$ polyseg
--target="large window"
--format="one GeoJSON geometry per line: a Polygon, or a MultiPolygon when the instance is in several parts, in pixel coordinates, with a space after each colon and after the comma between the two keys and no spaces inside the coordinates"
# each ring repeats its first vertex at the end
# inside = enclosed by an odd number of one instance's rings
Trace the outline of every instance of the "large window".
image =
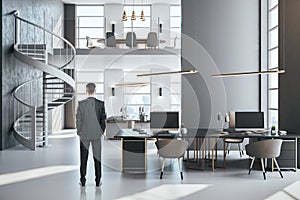
{"type": "Polygon", "coordinates": [[[177,74],[175,74],[170,76],[170,110],[173,111],[181,111],[181,75],[177,74]]]}
{"type": "Polygon", "coordinates": [[[78,71],[77,74],[77,80],[76,84],[77,88],[77,100],[79,101],[84,99],[87,98],[86,89],[86,84],[92,82],[96,84],[96,98],[101,99],[99,100],[104,100],[104,73],[101,71],[78,71]]]}
{"type": "Polygon", "coordinates": [[[181,5],[171,5],[170,8],[170,44],[175,46],[175,48],[181,48],[181,11],[181,5]]]}
{"type": "MultiPolygon", "coordinates": [[[[124,92],[124,103],[122,97],[117,96],[114,98],[119,98],[123,103],[123,105],[127,107],[127,111],[130,116],[136,116],[139,112],[139,108],[143,106],[145,114],[149,116],[151,111],[153,108],[152,95],[158,95],[158,91],[152,91],[153,81],[150,77],[137,77],[138,74],[150,73],[150,71],[124,71],[124,83],[136,83],[140,82],[148,84],[147,86],[135,87],[126,87],[122,88],[124,92]]],[[[96,98],[104,101],[104,71],[77,71],[77,80],[76,84],[77,88],[77,102],[87,98],[86,91],[86,84],[90,82],[95,83],[97,88],[96,93],[96,98]]],[[[166,89],[170,91],[169,96],[163,96],[169,103],[165,108],[166,110],[175,111],[181,111],[181,75],[170,75],[170,85],[162,91],[166,89]]]]}
{"type": "MultiPolygon", "coordinates": [[[[268,0],[268,64],[269,70],[275,70],[279,68],[279,50],[278,52],[279,46],[279,40],[278,36],[279,32],[279,14],[278,16],[279,11],[278,4],[278,0],[268,0]]],[[[273,75],[268,75],[268,111],[269,127],[274,126],[278,127],[278,106],[279,108],[278,101],[279,88],[278,83],[278,74],[271,74],[273,75]]]]}
{"type": "Polygon", "coordinates": [[[76,8],[76,48],[87,48],[86,45],[86,36],[90,37],[94,43],[98,43],[97,42],[96,40],[100,38],[104,38],[104,6],[102,5],[93,5],[89,6],[85,5],[77,5],[76,8]]]}
{"type": "Polygon", "coordinates": [[[124,72],[124,82],[127,83],[135,83],[140,82],[147,83],[147,86],[141,87],[125,87],[124,92],[124,100],[125,100],[124,104],[127,108],[128,114],[131,115],[135,115],[139,113],[139,107],[144,107],[144,110],[145,114],[149,116],[151,108],[151,91],[150,86],[151,84],[150,77],[148,77],[138,78],[137,75],[146,72],[130,71],[128,72],[124,72]]]}

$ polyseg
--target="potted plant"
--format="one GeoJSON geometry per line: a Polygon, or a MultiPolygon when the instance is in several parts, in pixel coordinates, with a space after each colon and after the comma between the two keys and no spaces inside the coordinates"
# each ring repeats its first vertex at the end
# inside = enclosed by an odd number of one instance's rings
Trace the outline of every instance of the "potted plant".
{"type": "Polygon", "coordinates": [[[274,135],[276,134],[276,126],[273,125],[271,128],[271,134],[274,135]]]}
{"type": "Polygon", "coordinates": [[[185,135],[186,134],[187,134],[188,131],[186,127],[185,129],[184,123],[181,123],[181,130],[180,128],[181,134],[185,135]]]}

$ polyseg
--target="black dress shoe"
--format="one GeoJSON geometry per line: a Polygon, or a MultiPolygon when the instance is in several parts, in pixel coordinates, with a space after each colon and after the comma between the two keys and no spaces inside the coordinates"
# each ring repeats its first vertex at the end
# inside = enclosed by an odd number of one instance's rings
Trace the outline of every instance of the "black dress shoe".
{"type": "Polygon", "coordinates": [[[79,184],[83,187],[85,187],[85,182],[80,182],[79,184]]]}
{"type": "Polygon", "coordinates": [[[96,182],[96,187],[100,187],[98,186],[102,185],[102,181],[98,182],[96,182]]]}

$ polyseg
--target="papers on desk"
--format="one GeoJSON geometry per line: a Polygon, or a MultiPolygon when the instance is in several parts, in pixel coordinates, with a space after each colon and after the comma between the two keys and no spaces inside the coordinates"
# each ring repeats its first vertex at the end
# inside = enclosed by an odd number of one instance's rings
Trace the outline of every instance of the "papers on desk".
{"type": "Polygon", "coordinates": [[[219,132],[221,133],[209,134],[209,136],[215,137],[219,137],[230,134],[227,132],[219,132]]]}
{"type": "Polygon", "coordinates": [[[263,130],[255,130],[251,131],[251,133],[258,134],[266,133],[270,131],[266,129],[263,130]]]}
{"type": "Polygon", "coordinates": [[[140,137],[150,137],[152,136],[151,132],[144,131],[140,131],[130,130],[131,129],[124,131],[123,134],[125,136],[140,137]]]}

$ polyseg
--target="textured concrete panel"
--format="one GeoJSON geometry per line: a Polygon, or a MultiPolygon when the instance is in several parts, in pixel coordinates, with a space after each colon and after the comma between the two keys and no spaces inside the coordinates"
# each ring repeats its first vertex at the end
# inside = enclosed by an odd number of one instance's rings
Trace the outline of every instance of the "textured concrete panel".
{"type": "MultiPolygon", "coordinates": [[[[53,27],[52,20],[55,27],[59,20],[63,19],[63,13],[64,9],[63,4],[60,0],[16,0],[2,0],[2,74],[2,131],[0,137],[2,138],[2,142],[0,145],[0,149],[4,149],[15,145],[16,142],[13,136],[13,130],[12,128],[15,116],[14,115],[14,105],[12,93],[15,88],[26,81],[30,80],[41,75],[41,72],[17,60],[13,55],[14,33],[14,17],[10,14],[15,10],[20,10],[20,16],[33,22],[45,27],[50,30],[53,27]],[[44,14],[46,19],[44,24],[44,14]]],[[[43,32],[28,27],[23,24],[22,29],[21,41],[24,43],[29,43],[34,41],[43,42],[43,32]]],[[[63,32],[63,28],[60,31],[61,34],[63,32]]]]}

